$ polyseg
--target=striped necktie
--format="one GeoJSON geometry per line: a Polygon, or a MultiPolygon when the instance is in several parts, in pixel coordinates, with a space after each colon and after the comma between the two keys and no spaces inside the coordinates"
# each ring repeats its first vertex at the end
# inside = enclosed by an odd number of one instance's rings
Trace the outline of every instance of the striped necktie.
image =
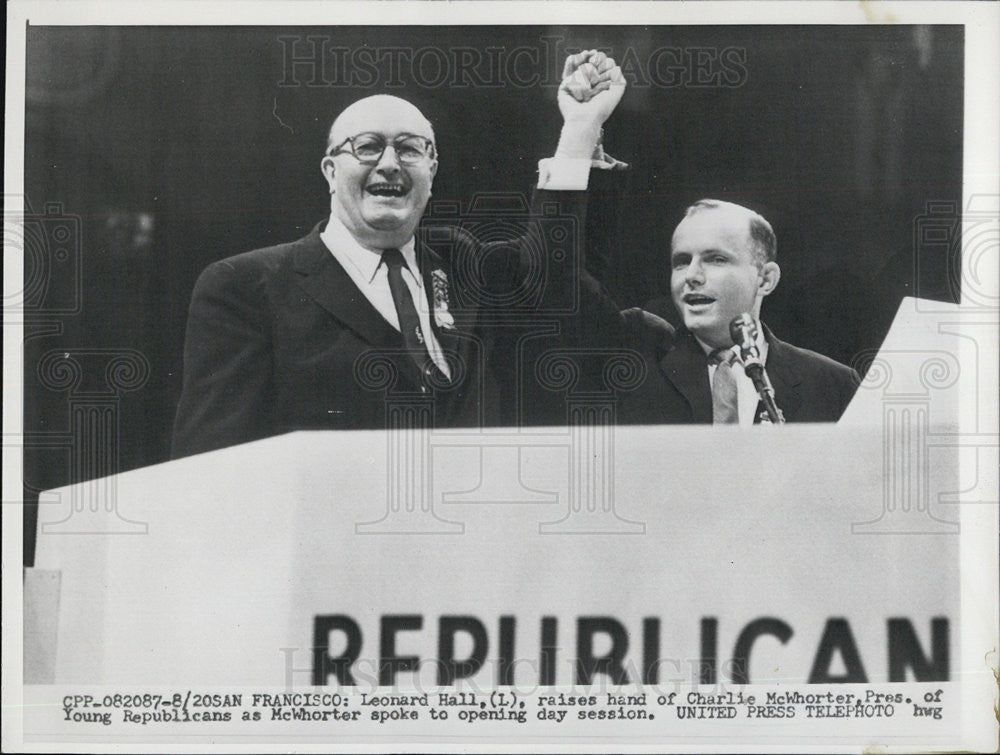
{"type": "Polygon", "coordinates": [[[714,350],[709,357],[711,362],[717,365],[714,372],[712,383],[712,396],[713,424],[738,424],[739,420],[737,383],[732,364],[735,354],[731,348],[714,350]]]}
{"type": "Polygon", "coordinates": [[[386,265],[390,290],[399,321],[400,330],[406,351],[413,360],[424,379],[435,373],[440,374],[427,349],[419,318],[409,289],[403,279],[402,272],[405,262],[399,249],[385,249],[382,254],[382,260],[386,265]]]}

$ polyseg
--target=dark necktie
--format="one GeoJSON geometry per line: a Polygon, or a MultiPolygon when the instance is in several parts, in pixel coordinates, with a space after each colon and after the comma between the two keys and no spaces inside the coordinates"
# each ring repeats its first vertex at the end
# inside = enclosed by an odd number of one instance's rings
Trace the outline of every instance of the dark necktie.
{"type": "Polygon", "coordinates": [[[739,420],[737,384],[732,365],[735,354],[731,349],[719,349],[711,353],[709,360],[716,365],[712,382],[712,394],[713,424],[738,424],[739,420]]]}
{"type": "Polygon", "coordinates": [[[409,289],[403,279],[402,272],[405,262],[399,249],[385,249],[382,254],[382,259],[387,268],[389,286],[399,321],[400,330],[406,350],[415,363],[424,380],[435,373],[439,373],[427,350],[418,315],[409,289]]]}

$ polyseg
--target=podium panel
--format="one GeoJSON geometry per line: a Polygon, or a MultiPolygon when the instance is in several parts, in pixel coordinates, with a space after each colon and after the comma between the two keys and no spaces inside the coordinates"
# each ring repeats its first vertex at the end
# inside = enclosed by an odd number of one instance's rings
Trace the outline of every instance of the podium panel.
{"type": "Polygon", "coordinates": [[[954,449],[923,453],[918,483],[902,472],[893,475],[881,424],[867,426],[559,428],[520,432],[296,433],[118,475],[109,480],[114,505],[81,508],[74,487],[54,491],[41,508],[36,567],[61,572],[54,682],[62,684],[354,685],[358,688],[448,684],[464,678],[487,689],[506,683],[565,686],[585,682],[723,682],[895,681],[917,668],[942,682],[954,674],[948,659],[958,657],[959,573],[957,510],[938,502],[938,491],[960,490],[954,449]],[[581,442],[579,431],[605,434],[581,442]],[[911,496],[896,487],[920,483],[911,496]]]}

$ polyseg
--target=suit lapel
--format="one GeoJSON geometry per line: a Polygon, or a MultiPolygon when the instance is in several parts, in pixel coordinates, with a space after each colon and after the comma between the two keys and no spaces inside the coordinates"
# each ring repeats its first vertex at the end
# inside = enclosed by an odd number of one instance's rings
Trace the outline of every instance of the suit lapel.
{"type": "MultiPolygon", "coordinates": [[[[318,225],[310,234],[299,243],[294,253],[294,262],[298,285],[322,307],[363,340],[374,347],[391,350],[400,350],[403,346],[401,336],[381,315],[362,293],[320,238],[318,225]]],[[[419,383],[420,377],[416,365],[402,352],[391,357],[403,374],[419,383]]]]}
{"type": "MultiPolygon", "coordinates": [[[[787,345],[775,337],[766,326],[763,326],[765,335],[768,345],[768,354],[766,364],[767,373],[774,390],[775,402],[782,412],[786,421],[794,421],[802,402],[801,390],[802,376],[795,368],[794,359],[790,359],[787,345]]],[[[760,406],[757,414],[760,416],[760,406]]]]}
{"type": "Polygon", "coordinates": [[[698,343],[690,333],[682,332],[677,339],[676,346],[665,356],[659,362],[663,374],[683,396],[692,409],[692,422],[697,423],[712,423],[712,399],[708,379],[707,358],[698,343]]]}

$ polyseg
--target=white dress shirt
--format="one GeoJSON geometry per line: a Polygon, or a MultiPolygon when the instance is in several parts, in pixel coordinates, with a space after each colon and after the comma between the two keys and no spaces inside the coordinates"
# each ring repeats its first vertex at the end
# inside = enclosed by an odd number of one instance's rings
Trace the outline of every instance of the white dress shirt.
{"type": "MultiPolygon", "coordinates": [[[[332,213],[326,227],[321,234],[322,241],[341,265],[364,296],[396,331],[400,331],[399,319],[388,281],[388,267],[382,263],[381,251],[370,250],[360,245],[337,217],[332,213]]],[[[413,238],[399,249],[406,264],[402,271],[402,277],[411,295],[417,312],[428,353],[441,372],[451,379],[451,372],[439,343],[430,324],[431,312],[425,292],[422,276],[417,265],[413,238]]]]}
{"type": "MultiPolygon", "coordinates": [[[[759,395],[752,380],[745,372],[739,346],[735,345],[731,348],[735,355],[732,365],[732,372],[737,388],[739,426],[753,426],[759,401],[759,395]]],[[[758,327],[756,340],[762,363],[766,364],[768,352],[768,344],[764,337],[762,328],[758,327]]],[[[717,365],[711,361],[708,366],[708,380],[711,387],[717,365]]],[[[708,355],[714,350],[700,340],[696,339],[708,355]]]]}

